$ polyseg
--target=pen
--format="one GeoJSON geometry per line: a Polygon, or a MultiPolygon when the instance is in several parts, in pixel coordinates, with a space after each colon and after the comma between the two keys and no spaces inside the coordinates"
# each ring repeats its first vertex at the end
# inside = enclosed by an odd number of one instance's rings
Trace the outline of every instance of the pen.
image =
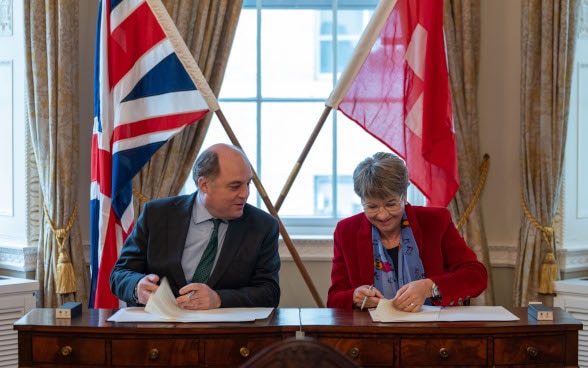
{"type": "MultiPolygon", "coordinates": [[[[368,296],[365,296],[361,306],[361,310],[363,310],[365,307],[366,303],[368,299],[368,296]]],[[[370,285],[369,290],[372,290],[373,289],[373,285],[370,285]]]]}

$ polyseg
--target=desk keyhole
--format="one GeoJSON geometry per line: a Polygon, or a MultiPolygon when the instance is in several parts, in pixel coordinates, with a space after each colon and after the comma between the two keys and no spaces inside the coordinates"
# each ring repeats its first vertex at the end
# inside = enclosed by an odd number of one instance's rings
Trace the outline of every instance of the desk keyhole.
{"type": "Polygon", "coordinates": [[[246,347],[241,347],[239,351],[241,356],[247,358],[250,354],[250,349],[249,349],[246,347]]]}
{"type": "Polygon", "coordinates": [[[157,360],[159,355],[159,353],[158,349],[154,348],[149,351],[149,359],[152,360],[157,360]]]}
{"type": "Polygon", "coordinates": [[[70,356],[72,354],[73,350],[71,346],[63,346],[61,349],[61,355],[65,357],[70,356]]]}
{"type": "Polygon", "coordinates": [[[449,350],[446,348],[442,348],[439,350],[439,354],[442,359],[445,360],[449,357],[449,350]]]}
{"type": "Polygon", "coordinates": [[[354,347],[349,350],[349,355],[353,358],[357,358],[359,355],[359,348],[355,347],[354,347]]]}

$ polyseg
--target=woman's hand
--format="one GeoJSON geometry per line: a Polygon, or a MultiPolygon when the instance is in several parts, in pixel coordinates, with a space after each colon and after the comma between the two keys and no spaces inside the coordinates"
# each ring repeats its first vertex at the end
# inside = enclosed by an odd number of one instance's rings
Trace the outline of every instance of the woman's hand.
{"type": "Polygon", "coordinates": [[[419,312],[426,299],[430,296],[431,292],[432,282],[430,279],[424,279],[411,282],[405,285],[399,289],[393,301],[393,306],[402,311],[409,312],[419,312]]]}
{"type": "Polygon", "coordinates": [[[372,308],[377,306],[380,300],[384,298],[383,294],[378,290],[369,285],[362,285],[355,289],[353,295],[353,305],[359,309],[364,308],[372,308]],[[363,303],[365,299],[365,304],[363,303]]]}

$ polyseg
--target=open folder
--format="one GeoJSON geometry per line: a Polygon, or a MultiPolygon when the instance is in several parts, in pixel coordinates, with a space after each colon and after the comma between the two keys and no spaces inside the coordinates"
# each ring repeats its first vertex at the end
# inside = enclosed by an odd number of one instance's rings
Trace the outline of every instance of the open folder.
{"type": "Polygon", "coordinates": [[[183,309],[177,305],[175,297],[165,277],[160,282],[159,288],[151,295],[145,308],[139,307],[133,307],[121,309],[111,316],[107,321],[118,322],[160,322],[164,321],[179,322],[248,322],[269,317],[274,308],[222,308],[207,310],[187,310],[183,309]]]}
{"type": "Polygon", "coordinates": [[[399,310],[393,306],[393,299],[382,299],[376,308],[369,311],[371,317],[374,322],[427,322],[434,321],[438,322],[447,321],[509,321],[520,320],[517,316],[513,314],[502,306],[464,306],[446,307],[422,305],[420,312],[406,312],[399,310]]]}

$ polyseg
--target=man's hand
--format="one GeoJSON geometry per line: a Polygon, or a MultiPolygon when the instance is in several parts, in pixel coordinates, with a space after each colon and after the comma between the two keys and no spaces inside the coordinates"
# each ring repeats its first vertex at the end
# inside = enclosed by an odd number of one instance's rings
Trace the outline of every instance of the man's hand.
{"type": "Polygon", "coordinates": [[[140,304],[146,305],[148,300],[152,293],[158,289],[159,276],[154,274],[150,274],[145,276],[138,282],[137,286],[137,299],[140,304]]]}
{"type": "Polygon", "coordinates": [[[176,299],[178,306],[185,309],[192,310],[203,310],[220,308],[221,304],[221,300],[218,294],[207,285],[202,283],[191,283],[179,290],[181,295],[176,299]]]}

